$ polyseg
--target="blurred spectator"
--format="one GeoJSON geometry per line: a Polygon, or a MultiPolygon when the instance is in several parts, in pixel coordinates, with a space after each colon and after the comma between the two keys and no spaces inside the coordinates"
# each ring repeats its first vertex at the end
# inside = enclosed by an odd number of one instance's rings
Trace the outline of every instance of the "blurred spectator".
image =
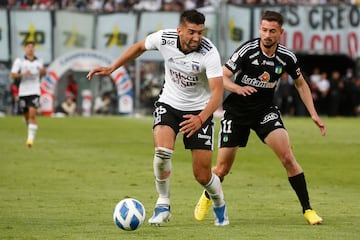
{"type": "Polygon", "coordinates": [[[275,91],[275,96],[274,94],[275,99],[275,103],[279,108],[280,112],[284,115],[294,115],[295,110],[294,109],[294,98],[293,100],[294,88],[293,80],[286,72],[282,74],[277,87],[275,91]]]}
{"type": "Polygon", "coordinates": [[[184,10],[191,10],[196,8],[196,1],[194,0],[184,0],[183,3],[184,1],[183,5],[184,3],[184,10]]]}
{"type": "Polygon", "coordinates": [[[93,111],[96,114],[109,114],[110,112],[111,104],[111,100],[110,96],[106,93],[105,93],[100,97],[99,95],[95,100],[93,111]]]}
{"type": "Polygon", "coordinates": [[[34,2],[32,6],[31,7],[32,10],[44,10],[46,9],[46,5],[44,4],[42,0],[34,0],[34,2]]]}
{"type": "Polygon", "coordinates": [[[68,82],[65,91],[65,95],[68,96],[73,96],[75,100],[75,102],[78,98],[78,87],[76,81],[75,81],[72,73],[70,72],[68,75],[68,82]]]}
{"type": "Polygon", "coordinates": [[[353,114],[356,116],[360,117],[360,76],[357,76],[354,81],[354,84],[352,88],[352,94],[353,110],[353,114]]]}
{"type": "Polygon", "coordinates": [[[56,110],[56,116],[75,116],[77,112],[77,108],[76,103],[74,100],[74,96],[72,95],[67,95],[65,101],[58,106],[56,110]]]}
{"type": "Polygon", "coordinates": [[[116,10],[116,5],[115,0],[105,0],[104,2],[104,6],[103,8],[104,12],[109,13],[115,12],[116,10]]]}
{"type": "Polygon", "coordinates": [[[8,0],[6,6],[7,9],[20,9],[21,5],[21,1],[17,0],[8,0]]]}
{"type": "Polygon", "coordinates": [[[163,1],[163,5],[162,7],[163,11],[176,11],[180,12],[183,11],[184,7],[184,5],[183,1],[177,0],[165,0],[163,1]]]}
{"type": "Polygon", "coordinates": [[[115,7],[116,11],[121,12],[127,12],[131,10],[132,8],[132,1],[124,0],[115,0],[115,7]]]}
{"type": "Polygon", "coordinates": [[[330,82],[327,78],[327,73],[325,72],[324,71],[321,75],[321,79],[317,86],[319,93],[318,106],[318,110],[320,114],[327,115],[328,111],[328,96],[330,89],[330,82]]]}
{"type": "Polygon", "coordinates": [[[340,104],[342,97],[345,85],[344,86],[344,82],[341,78],[341,75],[339,71],[336,70],[332,71],[331,76],[329,80],[330,84],[330,90],[328,100],[328,115],[331,116],[337,116],[339,113],[340,104]]]}
{"type": "Polygon", "coordinates": [[[315,67],[313,70],[313,71],[309,78],[310,78],[310,87],[313,100],[314,104],[318,110],[319,105],[318,107],[319,96],[320,94],[318,87],[319,82],[321,81],[321,77],[320,70],[318,67],[315,67]]]}
{"type": "MultiPolygon", "coordinates": [[[[87,6],[88,2],[87,0],[73,0],[73,1],[72,5],[78,10],[83,11],[87,10],[87,6]]],[[[58,1],[56,0],[51,0],[54,1],[58,1]]]]}
{"type": "Polygon", "coordinates": [[[95,12],[102,12],[103,10],[103,0],[89,0],[88,5],[88,10],[95,12]]]}
{"type": "Polygon", "coordinates": [[[138,1],[133,7],[134,10],[139,11],[157,11],[161,10],[162,6],[162,0],[140,0],[142,1],[138,1]]]}
{"type": "Polygon", "coordinates": [[[339,111],[339,115],[348,116],[349,116],[353,115],[353,111],[354,105],[352,98],[352,89],[354,86],[355,77],[354,76],[354,72],[352,68],[348,68],[345,75],[341,79],[344,85],[344,87],[341,95],[339,111]]]}
{"type": "Polygon", "coordinates": [[[312,85],[316,85],[320,82],[321,78],[320,69],[317,67],[316,66],[313,70],[312,74],[310,76],[310,82],[312,85]]]}

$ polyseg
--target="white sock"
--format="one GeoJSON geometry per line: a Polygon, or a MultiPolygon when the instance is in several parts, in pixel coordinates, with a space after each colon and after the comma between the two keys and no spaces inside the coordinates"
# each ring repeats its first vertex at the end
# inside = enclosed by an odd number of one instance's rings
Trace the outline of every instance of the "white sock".
{"type": "Polygon", "coordinates": [[[222,190],[222,185],[220,180],[219,177],[212,173],[212,175],[211,179],[208,184],[207,183],[204,187],[212,200],[214,208],[215,207],[220,207],[224,205],[225,204],[223,191],[222,190]]]}
{"type": "Polygon", "coordinates": [[[156,203],[157,205],[159,204],[166,205],[170,205],[170,180],[171,170],[172,166],[171,161],[173,150],[167,148],[161,147],[156,147],[155,150],[153,165],[155,180],[156,189],[159,195],[158,199],[156,203]]]}
{"type": "Polygon", "coordinates": [[[36,133],[36,132],[38,128],[37,124],[28,124],[28,138],[27,140],[33,141],[35,137],[36,133]]]}

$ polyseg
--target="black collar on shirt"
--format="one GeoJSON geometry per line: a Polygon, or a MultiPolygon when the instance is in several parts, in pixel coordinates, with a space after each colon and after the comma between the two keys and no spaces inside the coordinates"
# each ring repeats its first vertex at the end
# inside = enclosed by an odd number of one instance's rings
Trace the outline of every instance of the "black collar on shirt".
{"type": "Polygon", "coordinates": [[[26,55],[24,55],[24,59],[31,61],[33,61],[38,59],[35,55],[33,59],[33,60],[28,59],[26,55]]]}
{"type": "Polygon", "coordinates": [[[196,52],[200,50],[200,44],[199,47],[196,49],[188,52],[184,52],[181,47],[180,42],[180,38],[178,35],[177,42],[177,46],[179,50],[185,54],[189,54],[189,53],[193,52],[197,51],[196,52]]]}

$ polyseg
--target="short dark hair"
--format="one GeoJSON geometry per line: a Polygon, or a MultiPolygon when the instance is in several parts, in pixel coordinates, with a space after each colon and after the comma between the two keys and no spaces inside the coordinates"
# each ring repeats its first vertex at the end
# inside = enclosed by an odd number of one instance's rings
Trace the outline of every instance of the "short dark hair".
{"type": "Polygon", "coordinates": [[[274,21],[275,21],[281,26],[282,26],[284,21],[283,17],[279,12],[271,11],[268,10],[264,12],[262,16],[261,20],[274,21]]]}
{"type": "Polygon", "coordinates": [[[180,17],[180,24],[184,24],[186,22],[193,23],[198,25],[206,23],[205,22],[205,15],[200,12],[196,10],[187,10],[182,13],[180,17]]]}
{"type": "Polygon", "coordinates": [[[34,45],[35,45],[35,42],[33,41],[26,41],[25,43],[24,41],[24,46],[31,45],[29,44],[34,45]]]}

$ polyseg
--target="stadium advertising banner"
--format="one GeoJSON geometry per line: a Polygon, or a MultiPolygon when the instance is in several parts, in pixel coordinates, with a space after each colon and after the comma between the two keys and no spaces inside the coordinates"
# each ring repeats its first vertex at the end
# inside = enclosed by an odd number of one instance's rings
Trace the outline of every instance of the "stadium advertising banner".
{"type": "Polygon", "coordinates": [[[16,58],[24,55],[23,46],[26,41],[31,41],[35,42],[36,50],[36,55],[41,58],[42,58],[45,64],[49,64],[52,59],[52,52],[51,33],[52,25],[51,16],[51,12],[47,11],[11,11],[10,14],[11,29],[12,53],[12,61],[16,58]]]}
{"type": "Polygon", "coordinates": [[[9,45],[8,30],[9,30],[8,26],[8,22],[7,13],[5,9],[0,9],[0,61],[8,61],[10,60],[9,45]]]}
{"type": "Polygon", "coordinates": [[[285,18],[285,22],[284,27],[285,31],[281,43],[295,52],[301,52],[321,54],[345,54],[353,58],[360,57],[360,7],[347,5],[333,5],[329,6],[297,6],[265,8],[259,8],[255,9],[253,29],[259,29],[260,19],[262,11],[270,9],[280,11],[285,18]]]}
{"type": "Polygon", "coordinates": [[[94,32],[93,32],[95,21],[95,15],[90,13],[73,12],[63,11],[55,11],[55,22],[57,23],[55,29],[55,37],[54,41],[55,57],[57,57],[68,52],[79,49],[87,49],[92,48],[92,43],[94,32]]]}
{"type": "Polygon", "coordinates": [[[119,13],[115,14],[98,15],[97,21],[96,36],[95,34],[96,49],[108,55],[113,57],[115,59],[126,50],[129,46],[135,42],[135,34],[137,30],[136,21],[137,23],[137,15],[130,13],[119,13]]]}
{"type": "MultiPolygon", "coordinates": [[[[251,25],[251,10],[248,8],[243,8],[231,6],[228,6],[226,18],[226,24],[225,29],[227,30],[225,38],[226,43],[226,59],[230,57],[237,47],[238,47],[244,42],[251,38],[251,32],[255,30],[250,29],[251,25]]],[[[256,27],[255,31],[258,29],[256,27]]]]}
{"type": "MultiPolygon", "coordinates": [[[[162,29],[173,28],[177,28],[179,21],[180,14],[176,12],[160,12],[162,13],[154,12],[142,12],[139,27],[139,40],[144,39],[149,34],[162,29]]],[[[139,57],[139,59],[144,60],[149,60],[162,61],[163,59],[158,51],[148,51],[139,57]]]]}

